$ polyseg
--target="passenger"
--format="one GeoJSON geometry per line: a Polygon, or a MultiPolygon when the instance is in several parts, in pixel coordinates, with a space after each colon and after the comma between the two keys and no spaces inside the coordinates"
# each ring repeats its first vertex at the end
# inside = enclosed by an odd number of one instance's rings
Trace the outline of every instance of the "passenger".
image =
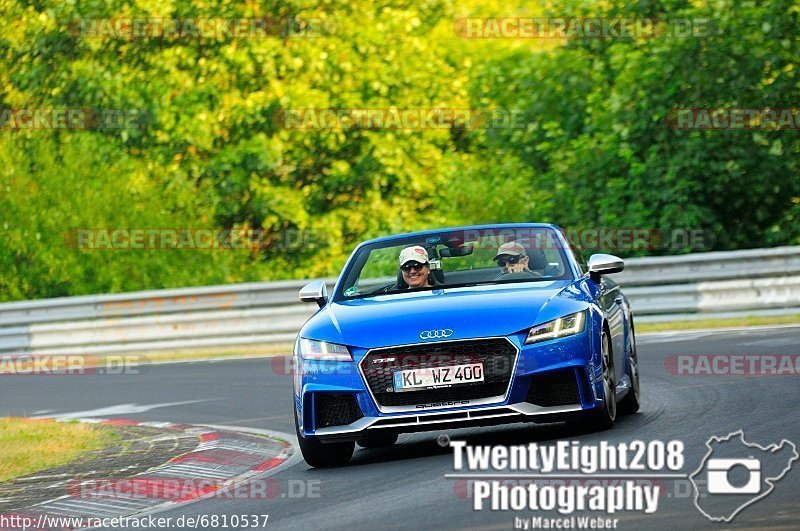
{"type": "Polygon", "coordinates": [[[514,273],[526,273],[535,274],[528,268],[529,260],[525,247],[516,241],[512,241],[503,244],[499,247],[496,255],[493,260],[497,261],[498,265],[501,269],[503,275],[514,273]]]}
{"type": "Polygon", "coordinates": [[[428,253],[422,246],[412,246],[403,249],[400,253],[399,258],[399,265],[403,283],[398,280],[398,287],[402,289],[410,289],[426,287],[433,287],[433,281],[431,274],[428,253]]]}

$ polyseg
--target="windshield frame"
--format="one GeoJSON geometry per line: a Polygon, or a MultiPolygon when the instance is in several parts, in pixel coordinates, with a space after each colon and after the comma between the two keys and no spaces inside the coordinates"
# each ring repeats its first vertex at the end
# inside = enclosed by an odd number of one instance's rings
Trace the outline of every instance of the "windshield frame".
{"type": "MultiPolygon", "coordinates": [[[[528,282],[543,282],[574,280],[582,276],[580,269],[576,264],[573,252],[562,231],[557,226],[548,224],[498,224],[435,229],[411,233],[400,234],[366,241],[356,247],[347,262],[336,283],[331,302],[345,302],[381,296],[401,295],[411,292],[416,293],[430,291],[485,285],[497,286],[506,284],[513,286],[528,282]],[[507,280],[502,282],[470,282],[424,287],[411,290],[395,291],[384,293],[367,293],[351,296],[344,296],[344,285],[351,284],[351,276],[360,274],[370,254],[374,250],[388,247],[419,244],[428,238],[461,231],[491,231],[495,232],[519,230],[538,230],[549,233],[548,237],[558,242],[557,250],[565,267],[565,273],[558,278],[544,277],[507,280]]],[[[376,288],[381,285],[376,283],[376,288]]]]}

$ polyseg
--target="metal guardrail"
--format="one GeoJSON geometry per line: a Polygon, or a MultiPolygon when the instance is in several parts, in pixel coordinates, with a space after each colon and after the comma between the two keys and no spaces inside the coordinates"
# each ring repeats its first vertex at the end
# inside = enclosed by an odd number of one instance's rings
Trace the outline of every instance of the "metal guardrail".
{"type": "Polygon", "coordinates": [[[734,312],[750,313],[781,309],[796,309],[800,314],[800,247],[778,247],[780,248],[701,253],[670,257],[645,257],[626,260],[626,271],[614,277],[625,289],[640,322],[654,322],[671,320],[680,317],[703,316],[734,312]]]}
{"type": "MultiPolygon", "coordinates": [[[[136,292],[120,294],[72,297],[0,304],[0,355],[27,353],[56,354],[97,354],[289,344],[307,318],[316,310],[317,306],[299,303],[297,292],[307,281],[298,280],[136,292]]],[[[673,257],[651,257],[626,260],[626,270],[613,278],[623,285],[639,321],[663,321],[689,317],[722,315],[734,312],[756,313],[800,310],[800,246],[769,249],[703,253],[673,257]]]]}

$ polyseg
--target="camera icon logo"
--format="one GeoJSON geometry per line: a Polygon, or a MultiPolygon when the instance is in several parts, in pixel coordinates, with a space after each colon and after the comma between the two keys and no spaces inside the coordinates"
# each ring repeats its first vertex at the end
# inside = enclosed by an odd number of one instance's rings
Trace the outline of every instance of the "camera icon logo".
{"type": "Polygon", "coordinates": [[[752,458],[742,459],[726,459],[718,458],[716,459],[709,459],[706,465],[707,471],[707,489],[709,494],[758,494],[761,490],[761,462],[757,459],[752,458]],[[728,475],[737,467],[744,467],[749,473],[749,477],[746,483],[740,486],[735,486],[728,475]]]}
{"type": "Polygon", "coordinates": [[[697,470],[688,477],[694,487],[694,503],[698,510],[709,519],[716,522],[730,522],[742,510],[768,495],[776,488],[776,484],[789,472],[793,465],[800,457],[794,443],[785,439],[777,443],[762,446],[745,441],[744,433],[740,430],[723,437],[711,437],[706,443],[708,451],[697,470]]]}

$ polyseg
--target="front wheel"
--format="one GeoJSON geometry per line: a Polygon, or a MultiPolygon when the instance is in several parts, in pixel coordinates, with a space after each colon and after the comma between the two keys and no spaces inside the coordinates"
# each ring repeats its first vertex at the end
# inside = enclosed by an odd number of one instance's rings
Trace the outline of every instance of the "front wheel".
{"type": "Polygon", "coordinates": [[[639,380],[638,357],[635,338],[635,332],[631,321],[631,346],[629,358],[628,368],[627,372],[631,383],[631,387],[628,392],[619,404],[619,412],[624,415],[632,414],[638,411],[640,407],[640,387],[639,380]]]}
{"type": "Polygon", "coordinates": [[[305,438],[300,434],[299,425],[295,412],[295,424],[296,432],[301,452],[306,463],[311,466],[317,468],[326,468],[345,465],[349,462],[353,454],[355,447],[355,441],[328,443],[322,443],[318,438],[305,438]]]}
{"type": "Polygon", "coordinates": [[[598,431],[610,429],[613,425],[616,418],[617,410],[615,382],[613,374],[613,361],[609,338],[605,330],[601,337],[601,347],[603,390],[603,406],[596,411],[591,413],[588,419],[588,427],[593,431],[598,431]]]}

